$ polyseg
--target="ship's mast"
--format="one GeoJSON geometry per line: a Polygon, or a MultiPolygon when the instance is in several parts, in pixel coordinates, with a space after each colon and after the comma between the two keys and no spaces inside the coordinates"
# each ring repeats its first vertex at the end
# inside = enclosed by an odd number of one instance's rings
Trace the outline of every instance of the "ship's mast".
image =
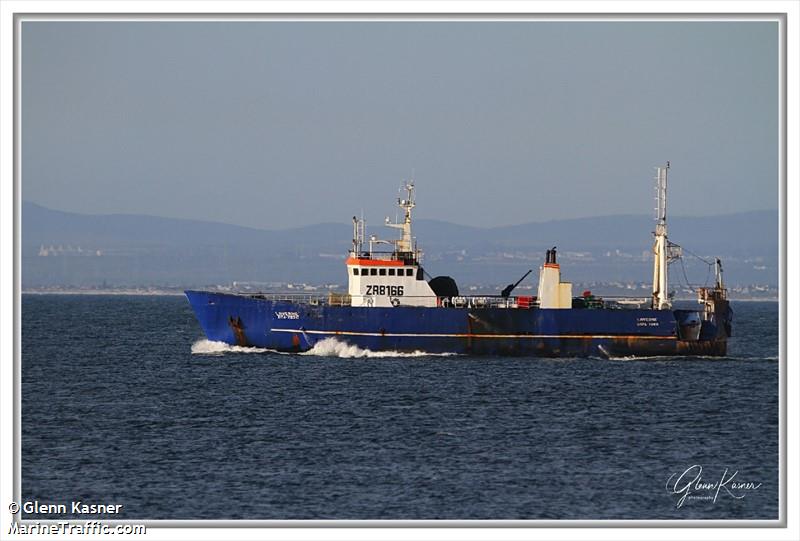
{"type": "Polygon", "coordinates": [[[365,234],[365,223],[363,218],[359,219],[355,216],[353,216],[353,238],[352,242],[353,246],[352,251],[353,256],[356,257],[363,251],[363,246],[365,234]]]}
{"type": "Polygon", "coordinates": [[[395,241],[396,251],[400,253],[411,253],[413,250],[413,241],[411,233],[411,223],[412,219],[411,214],[412,210],[415,206],[414,197],[414,181],[406,182],[404,187],[407,193],[406,198],[398,198],[398,205],[403,211],[404,215],[404,219],[402,223],[391,223],[387,216],[385,225],[389,227],[401,230],[401,238],[395,241]]]}
{"type": "Polygon", "coordinates": [[[654,233],[654,244],[653,248],[654,256],[653,285],[652,304],[653,309],[669,309],[671,305],[668,295],[668,248],[666,216],[667,174],[669,167],[669,161],[666,166],[657,168],[656,185],[656,198],[657,202],[656,211],[656,229],[654,233]]]}

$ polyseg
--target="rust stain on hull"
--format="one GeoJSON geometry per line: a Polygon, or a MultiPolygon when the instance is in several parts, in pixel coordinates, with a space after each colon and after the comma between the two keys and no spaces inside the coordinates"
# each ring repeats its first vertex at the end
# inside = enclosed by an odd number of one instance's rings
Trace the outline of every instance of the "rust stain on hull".
{"type": "Polygon", "coordinates": [[[614,355],[659,356],[671,355],[688,356],[726,356],[727,344],[726,339],[702,340],[662,340],[643,339],[635,337],[613,339],[609,349],[614,355]]]}
{"type": "Polygon", "coordinates": [[[234,318],[230,315],[228,323],[232,330],[236,341],[236,344],[240,346],[249,346],[244,330],[244,325],[240,317],[234,318]]]}
{"type": "Polygon", "coordinates": [[[715,340],[689,341],[684,341],[680,340],[676,342],[677,353],[683,355],[723,356],[727,354],[727,340],[723,339],[713,339],[715,340]]]}

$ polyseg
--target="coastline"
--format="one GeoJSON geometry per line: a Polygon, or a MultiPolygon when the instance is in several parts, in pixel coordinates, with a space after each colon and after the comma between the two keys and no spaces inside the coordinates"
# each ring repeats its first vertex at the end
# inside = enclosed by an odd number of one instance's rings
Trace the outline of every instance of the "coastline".
{"type": "MultiPolygon", "coordinates": [[[[184,296],[184,289],[144,289],[132,288],[130,289],[100,289],[84,290],[80,289],[46,290],[30,289],[21,291],[21,295],[75,295],[98,296],[184,296]]],[[[780,302],[780,297],[746,297],[742,298],[729,296],[729,300],[736,302],[780,302]]],[[[696,301],[696,297],[688,298],[681,297],[673,300],[679,302],[696,301]]],[[[289,290],[287,291],[276,291],[267,293],[285,293],[293,291],[289,290]]],[[[245,294],[253,292],[230,292],[235,293],[245,294]]],[[[201,289],[216,290],[213,288],[201,288],[201,289]]],[[[185,289],[193,289],[189,287],[185,289]]]]}

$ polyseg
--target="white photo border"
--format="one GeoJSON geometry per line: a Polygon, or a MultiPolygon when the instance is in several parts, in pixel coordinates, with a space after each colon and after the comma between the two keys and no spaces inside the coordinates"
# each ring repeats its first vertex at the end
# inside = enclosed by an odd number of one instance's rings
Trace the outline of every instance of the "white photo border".
{"type": "Polygon", "coordinates": [[[513,1],[421,2],[241,1],[159,2],[29,1],[13,0],[0,3],[0,246],[0,386],[0,538],[9,531],[12,516],[6,508],[21,495],[20,368],[20,149],[19,126],[20,24],[32,20],[340,20],[604,20],[777,20],[781,25],[779,175],[781,337],[780,350],[780,519],[776,521],[723,520],[563,521],[295,521],[160,521],[132,520],[119,523],[146,523],[149,538],[179,539],[258,538],[266,534],[273,538],[335,538],[339,539],[406,538],[405,527],[426,528],[411,534],[423,538],[483,539],[488,535],[507,538],[536,536],[551,539],[671,539],[675,537],[713,539],[800,539],[798,516],[800,469],[800,449],[798,442],[800,381],[798,377],[798,291],[798,178],[798,95],[800,3],[791,0],[759,1],[638,2],[614,1],[601,3],[589,1],[513,1]]]}

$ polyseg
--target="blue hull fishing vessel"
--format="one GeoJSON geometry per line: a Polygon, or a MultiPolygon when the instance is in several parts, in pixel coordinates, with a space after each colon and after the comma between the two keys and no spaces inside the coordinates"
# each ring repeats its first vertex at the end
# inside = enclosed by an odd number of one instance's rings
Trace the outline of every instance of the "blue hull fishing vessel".
{"type": "Polygon", "coordinates": [[[444,276],[428,279],[420,263],[421,255],[411,236],[411,212],[415,205],[413,182],[405,185],[406,198],[397,200],[405,220],[385,225],[400,230],[399,240],[365,239],[364,221],[353,217],[353,246],[346,261],[349,282],[348,293],[319,296],[267,294],[238,294],[190,290],[185,293],[208,339],[233,345],[258,347],[290,352],[308,351],[322,340],[333,338],[344,343],[373,351],[448,353],[484,355],[573,356],[604,356],[725,355],[732,317],[719,259],[715,262],[716,278],[714,287],[698,289],[699,310],[674,310],[668,292],[668,261],[681,256],[680,247],[667,240],[666,203],[667,164],[657,173],[658,211],[653,250],[654,257],[652,298],[637,303],[630,299],[600,299],[588,293],[573,298],[571,283],[562,281],[555,248],[548,250],[540,270],[537,296],[511,296],[514,289],[522,280],[508,286],[497,296],[461,296],[454,279],[444,276]],[[387,244],[392,250],[374,249],[387,244]]]}

